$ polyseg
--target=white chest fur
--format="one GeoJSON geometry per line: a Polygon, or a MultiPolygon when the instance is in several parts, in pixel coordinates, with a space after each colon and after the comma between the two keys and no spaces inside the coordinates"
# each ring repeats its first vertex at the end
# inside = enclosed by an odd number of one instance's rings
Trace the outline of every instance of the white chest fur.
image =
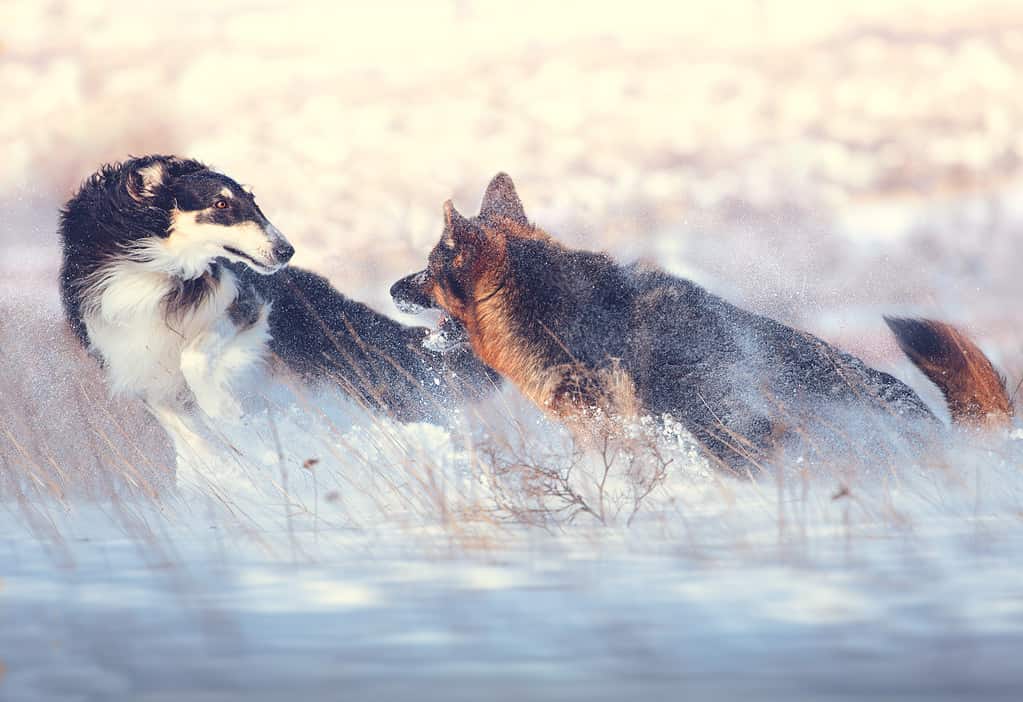
{"type": "Polygon", "coordinates": [[[153,405],[178,405],[191,394],[209,414],[221,410],[215,395],[226,390],[230,379],[223,374],[262,358],[269,338],[266,309],[253,327],[237,330],[229,318],[228,309],[238,296],[237,280],[229,270],[222,270],[218,280],[212,282],[210,292],[193,305],[179,310],[167,311],[166,299],[176,284],[172,276],[130,263],[107,272],[87,307],[85,323],[92,346],[104,360],[113,393],[138,395],[153,405]],[[223,368],[222,358],[227,358],[230,368],[223,368]]]}

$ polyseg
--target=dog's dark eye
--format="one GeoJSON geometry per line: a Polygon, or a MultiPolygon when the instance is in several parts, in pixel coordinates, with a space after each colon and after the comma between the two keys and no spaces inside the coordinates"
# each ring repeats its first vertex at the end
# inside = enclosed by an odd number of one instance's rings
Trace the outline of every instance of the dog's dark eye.
{"type": "Polygon", "coordinates": [[[218,209],[226,209],[228,206],[228,202],[222,199],[215,202],[214,207],[218,209]]]}

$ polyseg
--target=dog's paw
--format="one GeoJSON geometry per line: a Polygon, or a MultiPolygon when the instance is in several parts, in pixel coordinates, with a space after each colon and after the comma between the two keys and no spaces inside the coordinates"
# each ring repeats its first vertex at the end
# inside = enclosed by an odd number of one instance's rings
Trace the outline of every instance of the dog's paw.
{"type": "Polygon", "coordinates": [[[244,415],[244,411],[240,402],[228,390],[221,388],[209,388],[199,389],[193,388],[196,404],[209,418],[220,421],[237,422],[241,420],[244,415]]]}

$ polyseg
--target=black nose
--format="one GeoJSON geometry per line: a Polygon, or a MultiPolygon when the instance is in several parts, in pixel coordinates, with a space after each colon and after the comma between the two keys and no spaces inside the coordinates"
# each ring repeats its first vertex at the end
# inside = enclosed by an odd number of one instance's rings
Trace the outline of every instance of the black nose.
{"type": "Polygon", "coordinates": [[[392,285],[389,290],[389,293],[392,299],[405,298],[405,289],[407,286],[407,279],[403,278],[392,285]]]}
{"type": "Polygon", "coordinates": [[[416,284],[417,280],[417,275],[412,275],[401,279],[392,285],[389,292],[392,298],[397,301],[413,303],[418,305],[425,306],[428,301],[425,296],[416,284]]]}
{"type": "Polygon", "coordinates": [[[421,310],[435,307],[434,303],[427,295],[423,289],[423,282],[427,274],[426,270],[404,277],[392,285],[389,292],[396,305],[403,311],[414,313],[421,310]]]}
{"type": "Polygon", "coordinates": [[[273,253],[278,262],[282,263],[286,263],[291,259],[295,252],[294,248],[290,243],[283,241],[274,246],[273,253]]]}

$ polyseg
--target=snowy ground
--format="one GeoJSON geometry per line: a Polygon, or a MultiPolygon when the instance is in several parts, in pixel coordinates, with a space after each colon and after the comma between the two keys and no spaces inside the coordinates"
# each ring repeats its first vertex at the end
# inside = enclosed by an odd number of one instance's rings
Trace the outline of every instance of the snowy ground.
{"type": "Polygon", "coordinates": [[[1010,4],[885,2],[812,5],[731,1],[705,10],[636,2],[629,13],[598,3],[376,3],[373,9],[335,4],[182,1],[167,5],[11,2],[0,6],[0,239],[8,252],[0,264],[0,699],[551,699],[686,698],[847,699],[1020,699],[1023,640],[1023,438],[990,444],[964,436],[919,464],[867,466],[870,456],[751,486],[717,479],[673,436],[657,438],[672,463],[630,524],[635,476],[616,466],[604,496],[594,493],[603,465],[592,453],[581,458],[571,481],[593,510],[568,521],[557,500],[512,489],[515,472],[486,452],[496,444],[520,464],[563,471],[574,458],[568,438],[510,391],[461,417],[456,430],[394,425],[362,415],[335,399],[264,388],[273,410],[254,407],[248,425],[224,429],[234,449],[192,464],[174,486],[168,442],[133,402],[107,400],[101,376],[62,330],[56,294],[56,209],[96,164],[132,153],[171,152],[199,157],[252,185],[265,211],[298,247],[297,263],[328,275],[341,289],[397,316],[385,293],[394,279],[420,266],[439,231],[440,203],[449,196],[469,212],[493,172],[511,172],[532,218],[570,243],[654,260],[737,301],[813,331],[910,381],[937,408],[937,395],[900,359],[880,320],[881,313],[922,313],[964,324],[1015,384],[1023,373],[1019,236],[1023,222],[1023,12],[1010,4]]]}

